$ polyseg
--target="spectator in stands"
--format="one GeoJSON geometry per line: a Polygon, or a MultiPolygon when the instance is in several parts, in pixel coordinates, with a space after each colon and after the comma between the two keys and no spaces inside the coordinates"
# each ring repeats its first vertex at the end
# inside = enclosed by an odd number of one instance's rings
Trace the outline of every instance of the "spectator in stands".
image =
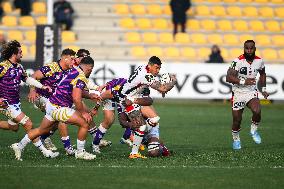
{"type": "Polygon", "coordinates": [[[0,17],[1,19],[4,13],[3,9],[2,0],[0,0],[0,17]]]}
{"type": "Polygon", "coordinates": [[[3,35],[5,34],[0,33],[0,62],[3,60],[1,54],[3,46],[3,45],[7,43],[6,40],[5,36],[3,35]]]}
{"type": "Polygon", "coordinates": [[[206,61],[206,63],[224,63],[224,60],[221,54],[221,50],[220,49],[217,45],[213,45],[211,49],[211,54],[209,56],[209,60],[206,61]]]}
{"type": "Polygon", "coordinates": [[[21,11],[21,16],[26,16],[30,15],[31,9],[31,0],[15,0],[14,3],[15,8],[19,8],[21,11]]]}
{"type": "Polygon", "coordinates": [[[175,35],[178,31],[178,27],[180,23],[181,26],[181,32],[185,33],[186,27],[186,22],[187,18],[186,14],[187,10],[191,7],[191,3],[190,0],[171,0],[170,3],[170,5],[172,13],[172,20],[174,27],[173,34],[175,37],[175,35]]]}
{"type": "Polygon", "coordinates": [[[63,27],[63,29],[70,30],[71,30],[73,23],[73,16],[74,10],[70,2],[68,2],[65,0],[58,0],[58,1],[54,3],[54,13],[55,21],[57,24],[61,24],[63,27]]]}

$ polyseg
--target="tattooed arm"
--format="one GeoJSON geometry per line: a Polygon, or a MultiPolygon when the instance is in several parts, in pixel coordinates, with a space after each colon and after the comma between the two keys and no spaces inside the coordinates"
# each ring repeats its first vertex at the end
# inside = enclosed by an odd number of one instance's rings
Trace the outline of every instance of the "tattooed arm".
{"type": "Polygon", "coordinates": [[[173,88],[177,81],[176,77],[174,76],[176,75],[171,75],[171,82],[163,84],[160,83],[162,82],[156,81],[150,86],[150,87],[158,91],[163,94],[168,92],[169,91],[173,88]]]}
{"type": "Polygon", "coordinates": [[[226,81],[233,84],[249,85],[254,85],[256,84],[256,80],[254,78],[240,79],[238,77],[238,71],[234,70],[233,68],[229,68],[227,72],[226,81]]]}

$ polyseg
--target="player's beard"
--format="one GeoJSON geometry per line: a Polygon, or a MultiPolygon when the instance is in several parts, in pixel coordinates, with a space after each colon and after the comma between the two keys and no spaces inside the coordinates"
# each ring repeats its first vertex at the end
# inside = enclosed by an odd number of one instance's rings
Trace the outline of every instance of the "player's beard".
{"type": "Polygon", "coordinates": [[[255,54],[255,53],[250,54],[244,53],[245,59],[250,62],[252,62],[254,60],[255,54]]]}

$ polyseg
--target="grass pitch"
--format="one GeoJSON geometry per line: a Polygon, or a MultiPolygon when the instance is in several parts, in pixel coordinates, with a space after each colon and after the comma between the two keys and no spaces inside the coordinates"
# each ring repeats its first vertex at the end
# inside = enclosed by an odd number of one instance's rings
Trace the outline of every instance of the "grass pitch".
{"type": "MultiPolygon", "coordinates": [[[[263,143],[259,145],[255,144],[249,135],[250,119],[251,114],[248,109],[244,113],[241,135],[242,147],[241,151],[232,151],[231,146],[231,112],[230,105],[216,102],[194,102],[180,101],[168,102],[155,102],[155,106],[161,117],[160,125],[161,137],[169,149],[173,151],[173,156],[166,158],[150,158],[143,160],[131,160],[127,159],[130,149],[125,145],[119,144],[119,140],[123,132],[117,121],[104,137],[114,142],[111,147],[102,149],[102,154],[92,161],[75,160],[75,157],[66,157],[58,132],[52,137],[53,141],[59,149],[60,155],[57,159],[45,159],[33,145],[29,144],[23,153],[23,161],[19,162],[14,159],[13,151],[8,146],[20,140],[24,135],[23,129],[16,133],[0,130],[0,189],[15,188],[19,189],[52,188],[68,189],[73,188],[97,188],[101,189],[116,188],[134,188],[138,189],[143,188],[232,188],[284,188],[284,115],[284,104],[275,104],[263,106],[262,113],[263,120],[259,129],[263,143]]],[[[36,128],[44,115],[33,108],[32,104],[23,101],[23,111],[32,118],[36,128]]],[[[69,126],[69,131],[73,144],[75,144],[77,127],[69,126]]],[[[88,135],[87,150],[91,152],[91,137],[88,135]]],[[[100,116],[95,119],[98,124],[102,118],[100,116]]]]}

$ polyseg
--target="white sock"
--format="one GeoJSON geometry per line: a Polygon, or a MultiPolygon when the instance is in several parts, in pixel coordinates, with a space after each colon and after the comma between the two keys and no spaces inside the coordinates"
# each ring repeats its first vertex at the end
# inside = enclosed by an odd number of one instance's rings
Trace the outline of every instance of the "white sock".
{"type": "Polygon", "coordinates": [[[18,146],[22,152],[23,148],[24,149],[27,144],[31,142],[31,141],[28,136],[28,134],[26,134],[22,140],[18,143],[18,146]]]}
{"type": "Polygon", "coordinates": [[[77,150],[79,151],[83,151],[85,146],[85,142],[87,141],[83,140],[85,141],[79,141],[81,140],[77,139],[77,150]]]}
{"type": "Polygon", "coordinates": [[[232,131],[232,136],[234,141],[240,141],[239,131],[232,131]]]}
{"type": "Polygon", "coordinates": [[[39,139],[38,141],[33,143],[39,150],[43,152],[47,151],[47,150],[42,143],[41,139],[40,141],[39,139]]]}
{"type": "Polygon", "coordinates": [[[98,128],[102,133],[106,133],[107,131],[107,129],[102,126],[102,124],[100,124],[100,126],[98,128]]]}
{"type": "Polygon", "coordinates": [[[146,125],[144,125],[142,126],[134,132],[133,141],[132,151],[131,154],[137,154],[139,152],[139,148],[143,139],[144,135],[144,132],[146,128],[146,125]]]}
{"type": "Polygon", "coordinates": [[[252,121],[251,124],[251,129],[250,130],[251,134],[253,134],[257,131],[259,124],[259,123],[252,121]]]}

